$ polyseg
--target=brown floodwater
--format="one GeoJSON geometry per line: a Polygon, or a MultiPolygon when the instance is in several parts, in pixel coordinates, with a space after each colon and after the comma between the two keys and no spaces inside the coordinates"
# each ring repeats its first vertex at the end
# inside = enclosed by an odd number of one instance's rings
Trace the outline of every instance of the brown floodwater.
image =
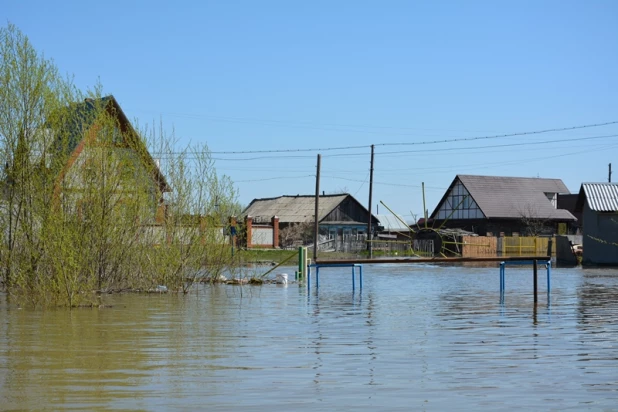
{"type": "MultiPolygon", "coordinates": [[[[314,410],[611,410],[618,410],[618,270],[553,269],[551,295],[546,295],[545,271],[539,271],[539,304],[533,304],[531,268],[507,267],[505,301],[499,299],[499,268],[392,265],[365,265],[363,289],[352,290],[350,269],[321,269],[319,290],[298,284],[250,286],[224,285],[199,285],[191,294],[105,295],[106,308],[96,309],[19,310],[0,294],[0,410],[237,410],[241,411],[314,410]]],[[[276,272],[287,272],[293,280],[293,267],[276,272]]]]}

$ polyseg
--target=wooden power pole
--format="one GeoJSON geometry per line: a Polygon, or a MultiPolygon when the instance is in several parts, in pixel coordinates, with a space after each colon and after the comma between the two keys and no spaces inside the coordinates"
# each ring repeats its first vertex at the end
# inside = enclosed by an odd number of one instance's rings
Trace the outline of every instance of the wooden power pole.
{"type": "Polygon", "coordinates": [[[321,155],[318,153],[317,158],[316,186],[315,199],[314,224],[314,241],[313,260],[315,264],[317,258],[318,244],[319,225],[318,218],[319,202],[320,180],[321,159],[321,155]]]}
{"type": "Polygon", "coordinates": [[[372,143],[371,148],[370,175],[369,190],[369,199],[368,208],[369,214],[368,219],[367,234],[368,242],[367,249],[369,253],[369,258],[372,258],[372,236],[371,238],[372,232],[372,198],[373,182],[374,160],[374,146],[372,143]]]}

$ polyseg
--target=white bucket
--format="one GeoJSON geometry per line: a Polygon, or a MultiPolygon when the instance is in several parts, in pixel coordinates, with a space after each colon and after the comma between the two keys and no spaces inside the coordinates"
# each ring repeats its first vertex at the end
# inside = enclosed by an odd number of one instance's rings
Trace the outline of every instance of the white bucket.
{"type": "Polygon", "coordinates": [[[284,274],[277,274],[276,277],[276,283],[281,284],[287,284],[287,277],[288,277],[287,273],[282,273],[284,274]]]}

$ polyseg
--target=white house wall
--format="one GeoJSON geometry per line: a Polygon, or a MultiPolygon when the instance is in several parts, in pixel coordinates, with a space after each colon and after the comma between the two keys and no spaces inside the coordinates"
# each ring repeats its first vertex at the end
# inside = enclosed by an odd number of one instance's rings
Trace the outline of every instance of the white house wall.
{"type": "Polygon", "coordinates": [[[273,228],[259,228],[253,227],[252,230],[251,240],[252,245],[273,245],[273,228]]]}

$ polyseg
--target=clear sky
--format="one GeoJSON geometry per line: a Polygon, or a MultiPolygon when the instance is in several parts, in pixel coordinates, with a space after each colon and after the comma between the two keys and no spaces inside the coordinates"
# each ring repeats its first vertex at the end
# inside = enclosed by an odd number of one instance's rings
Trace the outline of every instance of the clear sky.
{"type": "MultiPolygon", "coordinates": [[[[380,200],[408,220],[411,214],[423,215],[422,182],[430,214],[457,174],[561,178],[572,193],[578,191],[582,182],[607,182],[609,162],[618,171],[618,124],[563,131],[494,138],[490,136],[618,122],[618,1],[338,1],[334,0],[290,1],[37,1],[4,1],[0,8],[0,20],[13,23],[29,37],[35,48],[54,60],[61,71],[73,75],[76,85],[85,91],[101,81],[105,94],[114,94],[128,117],[142,124],[162,121],[166,131],[174,130],[181,143],[202,142],[209,146],[218,171],[236,181],[243,206],[255,198],[315,193],[316,158],[321,153],[321,189],[327,193],[349,192],[367,207],[369,195],[370,145],[375,145],[373,213],[380,200]]],[[[389,213],[381,204],[378,213],[389,213]]]]}

